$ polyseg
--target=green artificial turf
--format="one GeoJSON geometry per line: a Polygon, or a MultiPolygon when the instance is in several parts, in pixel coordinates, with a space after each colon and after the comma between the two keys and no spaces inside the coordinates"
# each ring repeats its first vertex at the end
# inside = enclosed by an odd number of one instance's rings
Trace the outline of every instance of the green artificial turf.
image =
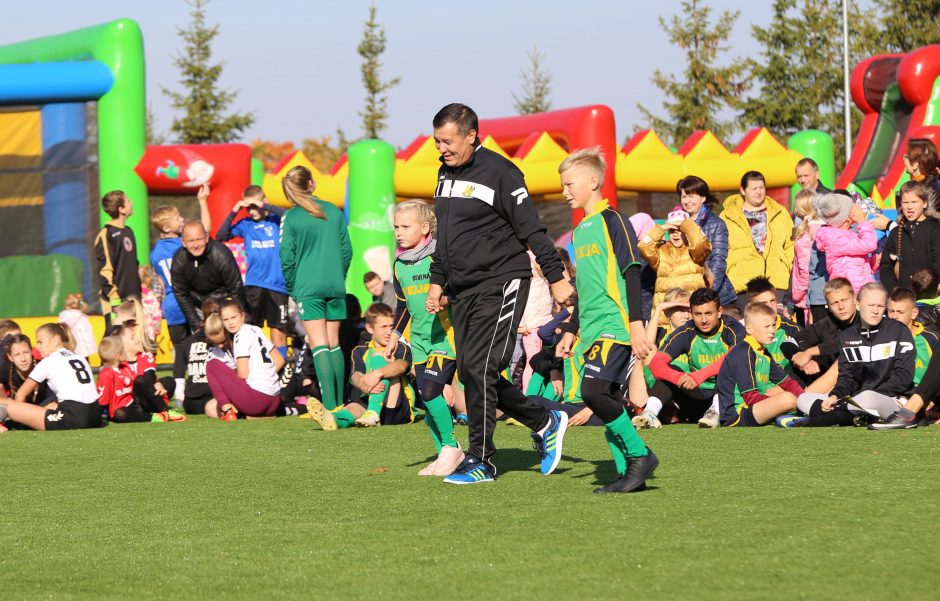
{"type": "Polygon", "coordinates": [[[591,495],[592,488],[614,475],[600,428],[571,429],[558,472],[541,477],[527,430],[501,425],[497,431],[501,477],[496,483],[459,487],[416,476],[433,449],[424,425],[322,432],[309,421],[292,418],[228,423],[195,417],[181,424],[111,425],[102,430],[55,433],[11,432],[0,436],[0,598],[7,599],[693,599],[937,599],[932,576],[939,539],[936,523],[940,427],[901,432],[871,432],[859,429],[781,430],[773,428],[706,431],[679,425],[642,434],[662,460],[650,491],[629,495],[591,495]]]}

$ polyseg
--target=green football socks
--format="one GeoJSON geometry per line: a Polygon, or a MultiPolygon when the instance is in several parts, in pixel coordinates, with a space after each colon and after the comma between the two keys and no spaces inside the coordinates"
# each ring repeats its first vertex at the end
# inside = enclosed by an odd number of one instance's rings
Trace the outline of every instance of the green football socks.
{"type": "Polygon", "coordinates": [[[606,425],[605,435],[616,465],[619,475],[626,472],[626,457],[642,457],[649,454],[645,444],[635,430],[627,413],[623,411],[619,417],[606,425]]]}
{"type": "Polygon", "coordinates": [[[330,358],[331,353],[327,346],[318,346],[311,349],[314,367],[320,387],[323,405],[328,410],[335,409],[338,405],[338,399],[335,390],[335,380],[332,367],[332,362],[330,358]]]}
{"type": "Polygon", "coordinates": [[[333,374],[334,384],[334,392],[337,400],[337,404],[343,404],[346,399],[344,398],[345,378],[345,364],[341,347],[334,347],[329,349],[329,358],[333,374]]]}
{"type": "Polygon", "coordinates": [[[450,408],[441,394],[430,401],[425,401],[426,413],[425,418],[434,437],[438,453],[443,446],[447,446],[457,448],[458,444],[454,436],[454,431],[453,420],[450,408]]]}
{"type": "Polygon", "coordinates": [[[339,410],[334,413],[334,418],[338,428],[341,429],[349,428],[353,426],[356,418],[350,411],[344,408],[339,410]]]}

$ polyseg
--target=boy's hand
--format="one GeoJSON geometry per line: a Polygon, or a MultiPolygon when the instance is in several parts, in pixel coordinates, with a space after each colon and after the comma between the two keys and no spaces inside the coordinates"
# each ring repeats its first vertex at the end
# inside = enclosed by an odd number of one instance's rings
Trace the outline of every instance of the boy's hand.
{"type": "Polygon", "coordinates": [[[585,424],[590,418],[593,414],[593,411],[589,408],[586,407],[574,415],[570,417],[568,421],[568,427],[577,426],[581,426],[585,424]]]}
{"type": "Polygon", "coordinates": [[[566,359],[571,357],[573,353],[573,348],[575,337],[575,335],[569,332],[566,332],[556,346],[556,357],[558,357],[566,359]]]}
{"type": "Polygon", "coordinates": [[[394,358],[397,348],[399,341],[399,334],[393,331],[390,335],[389,340],[385,347],[384,355],[385,361],[391,362],[394,358]]]}
{"type": "Polygon", "coordinates": [[[641,321],[630,321],[630,342],[634,356],[641,361],[646,359],[649,354],[655,350],[653,346],[648,340],[645,329],[641,321]]]}
{"type": "Polygon", "coordinates": [[[678,381],[678,385],[682,388],[688,390],[692,390],[698,387],[698,385],[693,377],[689,374],[683,374],[678,381]]]}
{"type": "Polygon", "coordinates": [[[810,360],[804,364],[802,369],[805,374],[810,375],[815,375],[821,372],[821,368],[815,360],[810,360]]]}
{"type": "Polygon", "coordinates": [[[162,384],[161,382],[157,381],[155,385],[155,391],[158,396],[166,396],[167,392],[165,388],[162,384]]]}
{"type": "Polygon", "coordinates": [[[426,310],[430,313],[435,314],[441,311],[443,307],[441,302],[442,292],[442,286],[435,284],[431,284],[426,299],[426,310]]]}
{"type": "Polygon", "coordinates": [[[829,412],[833,410],[834,407],[838,400],[835,396],[831,396],[822,402],[821,410],[825,412],[829,412]]]}
{"type": "Polygon", "coordinates": [[[576,292],[568,279],[562,279],[550,285],[551,293],[555,302],[559,304],[562,307],[571,306],[576,292]]]}
{"type": "Polygon", "coordinates": [[[853,203],[850,210],[849,221],[860,224],[867,220],[867,213],[857,204],[853,203]]]}
{"type": "Polygon", "coordinates": [[[204,203],[208,200],[210,193],[210,188],[208,183],[207,183],[200,187],[197,193],[197,199],[199,203],[204,203]]]}
{"type": "Polygon", "coordinates": [[[382,381],[382,375],[376,370],[375,370],[363,375],[360,379],[360,388],[364,393],[368,394],[382,392],[385,390],[385,385],[382,381]]]}

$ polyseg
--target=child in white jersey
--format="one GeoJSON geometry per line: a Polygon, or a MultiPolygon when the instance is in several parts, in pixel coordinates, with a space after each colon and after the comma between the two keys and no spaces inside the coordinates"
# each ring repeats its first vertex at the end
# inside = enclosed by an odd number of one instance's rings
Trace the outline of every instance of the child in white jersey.
{"type": "Polygon", "coordinates": [[[99,427],[101,423],[101,411],[97,402],[98,392],[87,360],[73,352],[74,342],[67,327],[57,323],[47,323],[38,328],[36,336],[36,347],[44,358],[30,373],[27,379],[17,392],[15,402],[0,401],[0,422],[7,418],[36,430],[63,430],[99,427]],[[46,381],[59,401],[43,407],[26,402],[38,385],[46,381]]]}
{"type": "Polygon", "coordinates": [[[281,403],[279,373],[284,364],[284,358],[261,329],[246,322],[246,315],[238,300],[230,299],[220,303],[220,316],[226,332],[232,336],[232,351],[236,365],[234,371],[223,362],[212,359],[206,364],[207,378],[214,397],[217,401],[221,419],[231,420],[233,412],[249,417],[273,416],[281,403]]]}

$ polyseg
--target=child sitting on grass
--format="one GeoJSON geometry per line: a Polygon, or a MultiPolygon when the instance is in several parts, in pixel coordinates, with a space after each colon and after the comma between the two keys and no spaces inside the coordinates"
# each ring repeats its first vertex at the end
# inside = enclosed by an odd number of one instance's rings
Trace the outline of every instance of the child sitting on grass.
{"type": "Polygon", "coordinates": [[[764,425],[778,417],[796,410],[797,396],[803,392],[802,387],[789,377],[784,369],[776,363],[767,347],[775,342],[778,314],[770,307],[761,301],[750,301],[745,310],[745,326],[747,337],[730,350],[722,363],[717,380],[716,389],[719,403],[721,425],[728,427],[747,427],[764,425]]]}
{"type": "Polygon", "coordinates": [[[146,367],[145,359],[134,353],[137,343],[132,331],[127,337],[131,347],[125,348],[122,337],[112,336],[105,337],[99,346],[99,354],[102,364],[98,377],[99,404],[107,408],[110,419],[116,423],[185,421],[186,417],[174,411],[168,410],[165,401],[157,392],[156,385],[151,384],[151,374],[156,375],[146,367]],[[144,376],[137,376],[136,371],[139,366],[147,370],[144,376]],[[134,358],[133,365],[127,359],[134,358]]]}
{"type": "Polygon", "coordinates": [[[14,401],[0,400],[0,424],[7,418],[37,431],[92,428],[101,426],[101,411],[97,402],[98,394],[92,375],[92,370],[86,359],[72,352],[74,343],[67,328],[60,323],[46,323],[39,327],[36,334],[36,346],[44,358],[32,371],[17,393],[14,401]],[[47,382],[58,400],[44,407],[31,404],[27,401],[42,382],[47,382]]]}
{"type": "Polygon", "coordinates": [[[322,404],[315,399],[308,399],[308,411],[325,431],[354,426],[370,427],[411,423],[414,418],[413,412],[414,392],[408,380],[408,373],[411,367],[411,351],[407,345],[399,344],[392,359],[386,361],[385,352],[393,327],[394,313],[387,305],[375,303],[366,312],[366,329],[372,340],[367,344],[357,346],[352,353],[353,372],[350,381],[359,394],[334,413],[324,411],[322,404]]]}
{"type": "Polygon", "coordinates": [[[153,354],[143,350],[139,338],[140,333],[135,323],[129,321],[117,327],[114,336],[119,340],[123,352],[118,355],[119,371],[130,379],[133,403],[117,417],[111,413],[113,419],[118,422],[163,421],[185,421],[186,417],[179,413],[169,411],[168,401],[175,389],[175,380],[170,377],[158,378],[153,354]]]}
{"type": "MultiPolygon", "coordinates": [[[[34,356],[30,338],[20,333],[10,335],[6,342],[6,367],[0,371],[0,393],[3,397],[14,398],[22,385],[24,384],[37,363],[34,356]]],[[[48,383],[42,382],[25,401],[35,405],[46,405],[56,400],[49,390],[48,383]]]]}

